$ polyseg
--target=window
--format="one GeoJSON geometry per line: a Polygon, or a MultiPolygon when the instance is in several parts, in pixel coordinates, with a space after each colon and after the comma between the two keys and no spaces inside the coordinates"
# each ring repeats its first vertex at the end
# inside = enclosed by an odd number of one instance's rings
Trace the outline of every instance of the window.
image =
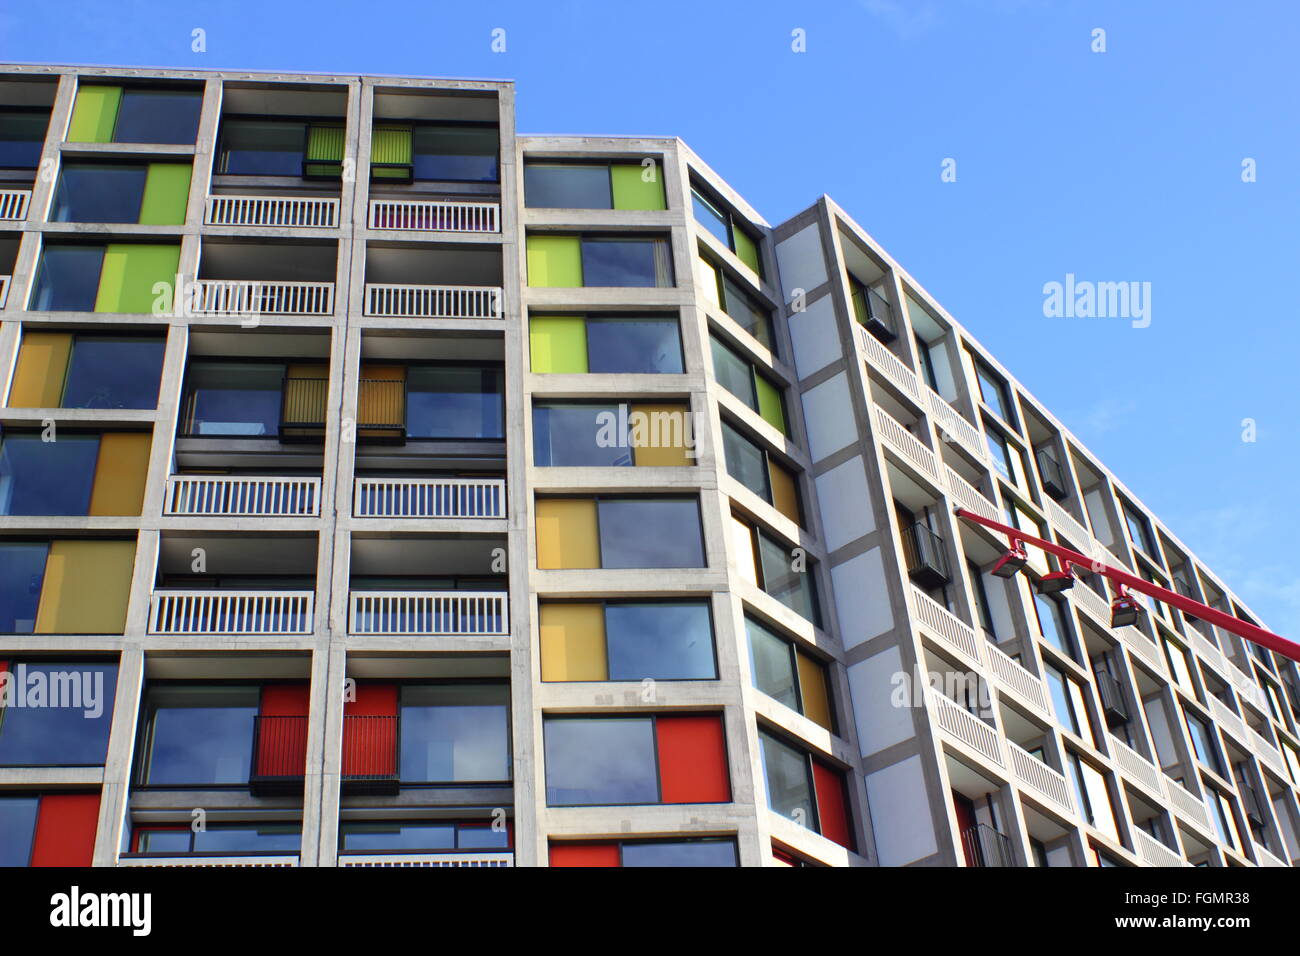
{"type": "Polygon", "coordinates": [[[509,687],[503,684],[448,684],[444,685],[406,685],[401,689],[400,768],[402,783],[486,783],[504,782],[511,779],[511,755],[509,737],[509,687]]]}
{"type": "MultiPolygon", "coordinates": [[[[879,339],[885,342],[893,341],[897,334],[892,312],[887,300],[880,291],[883,286],[871,287],[865,286],[851,274],[847,276],[850,289],[850,300],[855,320],[879,339]]],[[[928,349],[917,335],[918,347],[918,354],[925,353],[923,364],[929,360],[928,349]]]]}
{"type": "Polygon", "coordinates": [[[698,499],[691,497],[602,497],[598,498],[538,498],[535,506],[538,568],[705,568],[698,499]],[[648,528],[655,529],[653,534],[645,533],[648,528]]]}
{"type": "Polygon", "coordinates": [[[1176,682],[1190,695],[1195,696],[1196,692],[1194,684],[1192,680],[1187,653],[1182,647],[1165,637],[1161,642],[1164,646],[1165,654],[1176,682]]]}
{"type": "Polygon", "coordinates": [[[781,388],[760,373],[756,364],[749,361],[717,338],[711,336],[710,343],[715,377],[720,385],[784,434],[788,434],[784,400],[781,388]]]}
{"type": "Polygon", "coordinates": [[[1023,490],[1026,486],[1024,476],[1025,475],[1023,458],[1019,449],[1005,438],[997,429],[985,422],[986,443],[990,453],[991,463],[999,473],[1016,487],[1023,490]]]}
{"type": "Polygon", "coordinates": [[[1214,735],[1207,723],[1199,717],[1185,710],[1184,715],[1196,758],[1203,764],[1222,776],[1223,769],[1218,750],[1214,740],[1214,735]]]}
{"type": "Polygon", "coordinates": [[[29,865],[36,826],[40,800],[39,796],[21,793],[0,795],[0,867],[25,867],[29,865]]]}
{"type": "Polygon", "coordinates": [[[1082,685],[1049,664],[1044,664],[1052,697],[1052,708],[1059,724],[1078,737],[1095,747],[1096,743],[1082,685]]]}
{"type": "Polygon", "coordinates": [[[732,544],[737,552],[737,567],[745,578],[784,605],[818,626],[820,622],[819,609],[812,577],[811,565],[805,559],[795,560],[788,546],[780,543],[766,532],[732,515],[732,544]]]}
{"type": "Polygon", "coordinates": [[[724,452],[728,474],[778,510],[783,515],[797,524],[801,523],[801,511],[796,477],[792,472],[777,463],[765,447],[748,438],[724,419],[722,425],[724,452]]]}
{"type": "Polygon", "coordinates": [[[756,688],[832,732],[835,728],[826,665],[783,637],[751,618],[745,617],[753,682],[756,688]]]}
{"type": "Polygon", "coordinates": [[[146,174],[145,166],[94,164],[66,164],[62,169],[50,211],[50,220],[56,222],[134,223],[138,221],[146,174]]]}
{"type": "Polygon", "coordinates": [[[39,166],[50,113],[45,110],[29,110],[5,109],[0,111],[0,168],[15,169],[35,169],[39,166]]]}
{"type": "Polygon", "coordinates": [[[759,730],[759,740],[768,804],[771,810],[849,849],[856,849],[849,816],[847,790],[843,774],[817,758],[763,730],[759,730]]]}
{"type": "Polygon", "coordinates": [[[711,838],[698,838],[682,840],[631,841],[600,843],[551,842],[549,850],[549,866],[556,867],[734,867],[738,865],[735,842],[731,839],[711,838]]]}
{"type": "Polygon", "coordinates": [[[639,681],[648,678],[663,680],[712,680],[717,678],[711,611],[706,601],[613,601],[598,603],[542,602],[539,626],[542,681],[639,681]]]}
{"type": "Polygon", "coordinates": [[[683,373],[683,364],[678,319],[674,316],[571,316],[533,315],[530,321],[531,370],[535,373],[683,373]]]}
{"type": "Polygon", "coordinates": [[[63,396],[59,408],[116,408],[151,409],[156,407],[165,343],[163,338],[123,337],[76,335],[72,339],[63,396]]]}
{"type": "Polygon", "coordinates": [[[286,366],[274,363],[200,362],[191,363],[186,388],[185,433],[196,436],[276,436],[279,431],[286,366]]]}
{"type": "Polygon", "coordinates": [[[698,284],[705,302],[722,311],[769,351],[776,352],[777,348],[772,326],[771,309],[746,290],[724,271],[702,256],[697,261],[698,284]]]}
{"type": "Polygon", "coordinates": [[[301,837],[300,826],[293,824],[267,823],[250,824],[210,824],[198,831],[186,825],[179,828],[139,826],[133,830],[134,852],[141,854],[168,855],[296,854],[300,851],[301,837]]]}
{"type": "Polygon", "coordinates": [[[496,125],[416,124],[412,133],[413,179],[422,181],[496,182],[499,177],[499,135],[496,125]]]}
{"type": "Polygon", "coordinates": [[[666,208],[662,179],[657,165],[644,166],[640,163],[551,163],[529,162],[524,167],[526,205],[531,208],[549,208],[637,210],[662,210],[666,208]]]}
{"type": "Polygon", "coordinates": [[[43,542],[37,543],[0,541],[0,633],[32,633],[35,627],[49,545],[43,542]]]}
{"type": "Polygon", "coordinates": [[[1209,790],[1213,812],[1211,816],[1221,842],[1238,853],[1243,853],[1243,843],[1231,802],[1228,798],[1216,788],[1210,787],[1209,790]]]}
{"type": "Polygon", "coordinates": [[[251,763],[254,723],[259,708],[259,689],[254,686],[199,686],[158,686],[148,692],[145,708],[146,726],[140,782],[144,786],[189,786],[198,787],[248,784],[251,763]]]}
{"type": "Polygon", "coordinates": [[[11,793],[0,795],[0,866],[33,867],[68,866],[85,867],[91,866],[98,822],[100,793],[11,793]]]}
{"type": "Polygon", "coordinates": [[[1125,502],[1120,503],[1133,545],[1150,557],[1155,558],[1157,553],[1153,543],[1149,524],[1146,518],[1125,502]]]}
{"type": "Polygon", "coordinates": [[[155,285],[162,282],[167,290],[173,289],[179,261],[179,244],[111,243],[105,246],[55,243],[44,245],[28,307],[31,311],[66,311],[150,314],[169,312],[172,304],[170,293],[154,292],[155,285]]]}
{"type": "Polygon", "coordinates": [[[46,441],[39,433],[27,434],[9,432],[0,441],[0,515],[88,515],[99,449],[98,436],[79,434],[60,434],[57,441],[46,441]]]}
{"type": "Polygon", "coordinates": [[[602,405],[576,401],[572,403],[536,403],[533,410],[534,463],[539,466],[688,466],[694,463],[694,435],[689,406],[669,404],[655,405],[636,404],[602,405]]]}
{"type": "Polygon", "coordinates": [[[235,119],[222,121],[218,173],[222,175],[282,176],[301,177],[308,126],[302,122],[295,122],[235,119]]]}
{"type": "Polygon", "coordinates": [[[407,371],[407,434],[410,438],[433,439],[501,439],[504,435],[504,369],[500,366],[447,365],[443,366],[411,366],[407,371]]]}
{"type": "Polygon", "coordinates": [[[1016,425],[1016,419],[1012,413],[1012,407],[1006,383],[989,368],[977,359],[974,364],[983,402],[996,413],[1002,421],[1012,426],[1016,425]]]}
{"type": "Polygon", "coordinates": [[[553,806],[625,805],[729,802],[731,798],[722,720],[716,716],[669,716],[649,715],[632,717],[551,717],[544,719],[544,743],[547,805],[553,806]]]}
{"type": "Polygon", "coordinates": [[[916,354],[926,383],[929,387],[937,392],[939,388],[935,366],[934,358],[931,351],[931,346],[921,338],[919,334],[914,333],[914,342],[916,354]]]}
{"type": "Polygon", "coordinates": [[[510,834],[508,828],[498,828],[490,823],[473,823],[430,821],[345,821],[340,822],[340,850],[345,853],[369,852],[392,853],[465,850],[483,850],[506,849],[510,848],[510,834]]]}
{"type": "Polygon", "coordinates": [[[526,238],[529,287],[671,287],[674,283],[670,249],[667,239],[650,236],[578,236],[531,234],[526,238]]]}
{"type": "Polygon", "coordinates": [[[1033,593],[1034,605],[1039,632],[1045,640],[1064,654],[1074,659],[1073,639],[1062,604],[1054,597],[1042,594],[1031,583],[1030,588],[1033,593]]]}
{"type": "Polygon", "coordinates": [[[973,562],[968,560],[967,568],[971,581],[976,614],[979,623],[988,638],[996,642],[997,638],[996,631],[991,613],[983,571],[973,562]]]}
{"type": "Polygon", "coordinates": [[[196,140],[202,96],[198,90],[171,90],[98,85],[82,85],[78,88],[67,136],[68,142],[131,143],[193,145],[196,140]]]}
{"type": "Polygon", "coordinates": [[[1066,756],[1075,795],[1082,816],[1095,828],[1117,843],[1121,843],[1115,820],[1114,808],[1109,788],[1103,774],[1076,754],[1070,753],[1066,756]]]}
{"type": "Polygon", "coordinates": [[[697,189],[692,188],[692,205],[695,219],[756,273],[762,275],[761,261],[758,249],[758,241],[750,233],[746,227],[742,227],[738,218],[724,209],[723,205],[707,198],[697,189]]]}
{"type": "Polygon", "coordinates": [[[9,674],[8,689],[0,703],[0,767],[91,766],[104,764],[112,717],[117,670],[116,665],[103,663],[20,661],[0,664],[0,674],[9,674]]]}
{"type": "Polygon", "coordinates": [[[76,311],[89,312],[94,310],[104,252],[103,246],[48,245],[43,248],[29,308],[35,311],[76,311]]]}

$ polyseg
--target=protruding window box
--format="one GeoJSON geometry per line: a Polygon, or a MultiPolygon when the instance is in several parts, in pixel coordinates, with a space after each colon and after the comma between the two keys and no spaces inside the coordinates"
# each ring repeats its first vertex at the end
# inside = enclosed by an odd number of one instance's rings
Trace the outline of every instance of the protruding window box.
{"type": "Polygon", "coordinates": [[[1065,500],[1068,496],[1067,484],[1062,467],[1057,459],[1048,448],[1039,448],[1036,453],[1039,474],[1044,491],[1053,498],[1059,501],[1065,500]]]}
{"type": "Polygon", "coordinates": [[[1117,727],[1126,724],[1130,718],[1121,688],[1114,676],[1104,671],[1096,673],[1096,683],[1102,709],[1109,727],[1117,727]]]}
{"type": "Polygon", "coordinates": [[[943,538],[920,522],[906,528],[903,538],[909,577],[923,588],[937,588],[948,584],[951,580],[943,538]]]}

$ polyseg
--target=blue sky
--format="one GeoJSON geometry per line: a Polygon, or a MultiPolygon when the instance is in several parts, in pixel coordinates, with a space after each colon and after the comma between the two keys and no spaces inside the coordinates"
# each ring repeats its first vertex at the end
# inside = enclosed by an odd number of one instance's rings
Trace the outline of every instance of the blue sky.
{"type": "Polygon", "coordinates": [[[0,60],[514,78],[520,133],[679,134],[771,222],[779,222],[828,192],[862,225],[1279,633],[1300,638],[1300,565],[1294,553],[1299,522],[1293,487],[1300,464],[1299,332],[1290,287],[1299,253],[1300,110],[1294,52],[1300,48],[1300,6],[1282,2],[1110,2],[1106,0],[866,0],[720,3],[506,2],[175,2],[171,0],[41,0],[0,11],[0,60]],[[1069,274],[1088,280],[1151,282],[1151,324],[1140,329],[1123,319],[1044,318],[1043,285],[1069,274]],[[207,53],[191,53],[192,29],[206,30],[207,53]],[[791,52],[791,30],[806,30],[806,53],[791,52]],[[957,182],[939,178],[943,159],[956,159],[957,182]],[[1091,51],[1093,28],[1106,30],[1106,53],[1091,51]],[[491,52],[492,29],[505,29],[506,51],[491,52]],[[1241,182],[1246,157],[1257,163],[1257,182],[1241,182]],[[1257,440],[1242,441],[1242,419],[1254,419],[1257,440]]]}

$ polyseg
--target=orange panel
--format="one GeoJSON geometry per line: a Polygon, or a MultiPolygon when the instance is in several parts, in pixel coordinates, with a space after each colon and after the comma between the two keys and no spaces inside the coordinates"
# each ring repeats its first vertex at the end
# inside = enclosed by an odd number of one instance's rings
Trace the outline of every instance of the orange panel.
{"type": "Polygon", "coordinates": [[[720,717],[666,717],[655,720],[661,785],[661,803],[706,803],[730,801],[731,797],[724,733],[720,717]]]}
{"type": "Polygon", "coordinates": [[[549,846],[549,866],[554,867],[620,867],[619,849],[617,844],[554,843],[549,846]]]}
{"type": "Polygon", "coordinates": [[[51,794],[41,795],[31,857],[31,866],[54,867],[70,866],[87,867],[92,863],[99,814],[100,793],[51,794]]]}
{"type": "Polygon", "coordinates": [[[848,811],[843,777],[840,773],[814,760],[813,765],[814,782],[821,835],[851,850],[855,849],[848,811]]]}

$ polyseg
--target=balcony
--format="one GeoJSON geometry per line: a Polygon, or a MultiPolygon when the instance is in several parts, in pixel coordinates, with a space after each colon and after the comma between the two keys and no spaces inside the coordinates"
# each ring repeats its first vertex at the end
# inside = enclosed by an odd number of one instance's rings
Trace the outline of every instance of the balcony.
{"type": "Polygon", "coordinates": [[[249,783],[250,794],[260,797],[289,795],[302,792],[305,773],[309,720],[307,716],[275,716],[255,716],[249,783]]]}
{"type": "Polygon", "coordinates": [[[1212,694],[1207,694],[1208,705],[1215,723],[1223,730],[1230,734],[1238,742],[1247,742],[1246,725],[1242,718],[1226,704],[1212,694]]]}
{"type": "Polygon", "coordinates": [[[884,344],[865,328],[860,327],[858,339],[870,365],[878,371],[897,388],[919,405],[921,401],[920,386],[917,374],[892,353],[884,344]]]}
{"type": "Polygon", "coordinates": [[[260,635],[291,636],[312,634],[313,625],[314,591],[199,590],[156,590],[151,596],[148,634],[163,636],[212,635],[260,635]]]}
{"type": "Polygon", "coordinates": [[[31,196],[31,190],[21,189],[0,189],[0,221],[15,222],[21,222],[27,220],[31,196]]]}
{"type": "Polygon", "coordinates": [[[163,513],[169,516],[202,516],[225,517],[262,516],[275,517],[314,517],[320,514],[320,478],[188,475],[173,475],[168,478],[163,513]]]}
{"type": "Polygon", "coordinates": [[[367,283],[365,287],[365,301],[364,314],[369,317],[499,319],[503,317],[502,288],[489,286],[429,285],[382,283],[367,283]]]}
{"type": "Polygon", "coordinates": [[[1130,778],[1143,786],[1149,791],[1163,800],[1165,791],[1162,781],[1164,777],[1155,765],[1122,741],[1112,736],[1110,741],[1116,761],[1120,769],[1130,778]]]}
{"type": "Polygon", "coordinates": [[[300,858],[295,855],[235,856],[206,856],[197,854],[190,856],[174,856],[170,857],[137,855],[120,857],[117,864],[120,867],[298,867],[300,858]]]}
{"type": "Polygon", "coordinates": [[[1009,739],[1006,744],[1011,757],[1012,769],[1018,781],[1065,813],[1072,815],[1074,811],[1069,785],[1063,775],[1009,739]]]}
{"type": "Polygon", "coordinates": [[[1248,725],[1247,730],[1247,736],[1253,752],[1261,759],[1282,779],[1289,779],[1289,774],[1276,745],[1248,725]]]}
{"type": "Polygon", "coordinates": [[[926,386],[925,391],[926,403],[932,417],[939,427],[941,440],[954,442],[976,461],[983,463],[988,462],[988,452],[979,430],[962,416],[938,393],[926,386]]]}
{"type": "Polygon", "coordinates": [[[995,645],[988,643],[986,647],[991,670],[1001,686],[1010,690],[1044,717],[1050,719],[1046,693],[1042,681],[995,645]]]}
{"type": "Polygon", "coordinates": [[[936,457],[932,451],[903,425],[877,405],[873,408],[875,426],[886,445],[910,465],[936,485],[939,485],[939,471],[936,457]]]}
{"type": "Polygon", "coordinates": [[[868,331],[882,342],[888,343],[897,337],[897,331],[892,309],[886,299],[874,288],[862,286],[855,280],[850,280],[853,288],[852,303],[856,320],[868,331]]]}
{"type": "Polygon", "coordinates": [[[918,588],[912,586],[911,591],[913,613],[919,625],[927,632],[951,649],[959,653],[968,662],[979,668],[982,662],[980,648],[985,642],[978,638],[974,630],[918,588]]]}
{"type": "Polygon", "coordinates": [[[909,577],[923,588],[938,588],[951,581],[944,539],[924,524],[918,521],[905,529],[902,538],[909,577]]]}
{"type": "Polygon", "coordinates": [[[1127,706],[1121,686],[1113,675],[1105,671],[1099,671],[1094,674],[1102,710],[1108,726],[1113,727],[1125,724],[1130,720],[1127,706]]]}
{"type": "Polygon", "coordinates": [[[350,619],[349,634],[355,636],[403,636],[470,637],[505,636],[509,634],[507,595],[505,591],[352,591],[350,601],[350,619]]]}
{"type": "Polygon", "coordinates": [[[1169,777],[1166,789],[1170,806],[1185,819],[1195,824],[1205,833],[1210,834],[1214,832],[1211,826],[1208,807],[1203,799],[1193,794],[1176,781],[1169,777]]]}
{"type": "Polygon", "coordinates": [[[1062,532],[1075,548],[1082,549],[1084,553],[1091,556],[1092,548],[1092,536],[1084,526],[1055,501],[1049,498],[1044,501],[1046,513],[1051,523],[1058,531],[1062,532]]]}
{"type": "Polygon", "coordinates": [[[1188,867],[1192,865],[1185,860],[1174,850],[1168,847],[1142,829],[1134,827],[1132,831],[1138,854],[1148,865],[1155,867],[1188,867]]]}
{"type": "Polygon", "coordinates": [[[1085,583],[1081,582],[1069,590],[1070,600],[1095,619],[1095,623],[1108,630],[1111,617],[1110,603],[1107,599],[1097,593],[1085,583]]]}
{"type": "Polygon", "coordinates": [[[375,230],[437,232],[500,233],[500,203],[451,201],[371,199],[369,207],[369,228],[375,230]]]}
{"type": "Polygon", "coordinates": [[[459,852],[403,854],[341,854],[337,860],[340,867],[514,867],[514,854],[508,851],[463,853],[459,852]]]}
{"type": "Polygon", "coordinates": [[[245,316],[278,315],[326,316],[334,314],[335,283],[330,282],[282,281],[231,279],[199,279],[194,282],[188,307],[191,313],[200,315],[245,316]]]}
{"type": "Polygon", "coordinates": [[[994,521],[1001,522],[1003,517],[995,505],[974,486],[949,466],[945,466],[945,473],[950,496],[961,507],[994,521]]]}
{"type": "Polygon", "coordinates": [[[1012,867],[1016,865],[1010,838],[1005,834],[985,824],[977,824],[963,831],[962,840],[967,866],[986,867],[1012,867]]]}
{"type": "Polygon", "coordinates": [[[996,729],[972,714],[957,703],[939,692],[927,690],[930,711],[939,727],[962,744],[980,754],[998,766],[1005,766],[996,729]]]}
{"type": "Polygon", "coordinates": [[[1063,469],[1060,463],[1048,448],[1039,448],[1035,454],[1041,483],[1044,490],[1050,497],[1059,501],[1068,498],[1068,484],[1065,478],[1063,469]]]}
{"type": "Polygon", "coordinates": [[[395,795],[400,791],[399,771],[401,729],[399,715],[344,715],[341,785],[345,794],[395,795]]]}
{"type": "Polygon", "coordinates": [[[353,514],[357,517],[447,519],[504,519],[506,514],[505,480],[500,478],[471,479],[405,478],[362,478],[356,479],[353,514]]]}
{"type": "Polygon", "coordinates": [[[204,222],[209,225],[247,227],[336,228],[339,224],[339,199],[318,197],[229,195],[212,195],[207,197],[204,222]]]}

